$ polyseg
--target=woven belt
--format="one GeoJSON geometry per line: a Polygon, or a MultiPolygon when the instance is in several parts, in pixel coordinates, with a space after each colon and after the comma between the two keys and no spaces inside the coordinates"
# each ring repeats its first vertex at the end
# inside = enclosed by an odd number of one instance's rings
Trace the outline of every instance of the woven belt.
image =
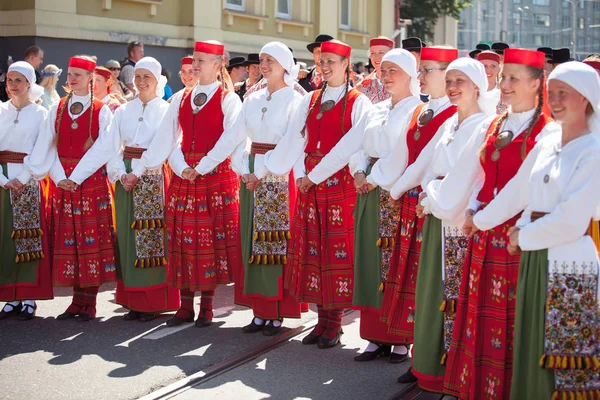
{"type": "Polygon", "coordinates": [[[276,148],[276,144],[263,143],[257,143],[253,142],[251,146],[251,151],[249,152],[253,155],[263,155],[267,152],[272,150],[276,148]]]}
{"type": "Polygon", "coordinates": [[[125,159],[129,159],[127,160],[136,159],[140,159],[143,153],[143,152],[147,150],[143,148],[138,148],[125,146],[123,153],[124,160],[125,159]]]}
{"type": "Polygon", "coordinates": [[[313,157],[317,157],[320,158],[325,156],[326,155],[320,152],[321,151],[317,151],[315,152],[311,152],[305,153],[308,155],[313,157]]]}
{"type": "Polygon", "coordinates": [[[22,164],[25,156],[27,156],[27,154],[25,153],[21,153],[9,151],[0,151],[0,163],[5,163],[22,164]]]}
{"type": "Polygon", "coordinates": [[[373,166],[379,159],[380,158],[374,157],[369,157],[370,165],[373,166]]]}

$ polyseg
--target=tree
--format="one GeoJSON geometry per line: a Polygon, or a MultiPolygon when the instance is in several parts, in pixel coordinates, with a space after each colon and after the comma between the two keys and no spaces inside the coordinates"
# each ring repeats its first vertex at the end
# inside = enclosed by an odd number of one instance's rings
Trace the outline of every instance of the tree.
{"type": "Polygon", "coordinates": [[[433,32],[437,19],[442,16],[451,16],[458,19],[462,9],[471,5],[471,0],[399,0],[400,14],[402,19],[412,19],[412,25],[408,26],[408,36],[416,36],[425,39],[433,36],[433,32]]]}

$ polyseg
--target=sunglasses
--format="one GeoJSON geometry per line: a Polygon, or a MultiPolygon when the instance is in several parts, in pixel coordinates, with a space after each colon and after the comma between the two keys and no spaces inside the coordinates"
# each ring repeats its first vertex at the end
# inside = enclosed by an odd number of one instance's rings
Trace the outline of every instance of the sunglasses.
{"type": "Polygon", "coordinates": [[[112,71],[119,71],[122,69],[120,68],[115,67],[106,68],[109,70],[112,71]]]}

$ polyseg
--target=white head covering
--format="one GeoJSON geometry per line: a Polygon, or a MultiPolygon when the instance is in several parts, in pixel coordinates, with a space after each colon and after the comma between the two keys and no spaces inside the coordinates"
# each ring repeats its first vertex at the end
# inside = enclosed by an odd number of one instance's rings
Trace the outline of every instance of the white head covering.
{"type": "Polygon", "coordinates": [[[417,65],[416,58],[411,53],[404,49],[397,48],[389,51],[385,54],[382,60],[382,63],[386,61],[394,63],[410,76],[410,81],[409,86],[410,88],[410,92],[415,96],[419,96],[420,93],[419,84],[417,73],[417,65]]]}
{"type": "Polygon", "coordinates": [[[156,59],[152,57],[144,57],[135,64],[134,71],[136,71],[139,69],[144,69],[148,70],[153,74],[157,81],[157,86],[156,91],[157,97],[162,98],[164,95],[164,89],[167,83],[167,78],[161,75],[162,67],[160,63],[156,59]]]}
{"type": "Polygon", "coordinates": [[[548,78],[548,82],[553,79],[562,81],[572,87],[589,101],[593,108],[594,113],[590,116],[589,123],[590,127],[593,133],[600,135],[600,78],[594,68],[584,63],[575,61],[560,64],[551,72],[548,78]]]}
{"type": "Polygon", "coordinates": [[[461,71],[462,72],[469,77],[479,90],[478,104],[482,112],[483,112],[487,115],[496,115],[496,104],[491,104],[487,99],[494,94],[488,91],[488,81],[484,66],[480,61],[467,57],[463,57],[457,59],[450,63],[446,70],[446,72],[453,70],[461,71]]]}
{"type": "Polygon", "coordinates": [[[284,79],[285,83],[289,86],[293,86],[297,78],[299,70],[299,66],[295,65],[292,53],[286,45],[280,42],[275,41],[265,44],[259,54],[267,54],[276,59],[285,70],[284,79]]]}
{"type": "Polygon", "coordinates": [[[36,78],[35,71],[32,66],[28,63],[24,61],[17,61],[10,65],[8,72],[12,71],[21,73],[27,80],[30,84],[30,89],[29,87],[28,93],[30,101],[35,102],[41,97],[44,92],[44,88],[36,84],[36,78]]]}

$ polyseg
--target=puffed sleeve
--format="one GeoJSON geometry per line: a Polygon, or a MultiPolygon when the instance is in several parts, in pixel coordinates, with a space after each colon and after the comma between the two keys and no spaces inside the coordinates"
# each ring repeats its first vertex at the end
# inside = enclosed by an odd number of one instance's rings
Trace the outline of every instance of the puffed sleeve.
{"type": "Polygon", "coordinates": [[[351,156],[361,149],[366,119],[372,104],[368,98],[364,95],[360,95],[354,102],[352,113],[352,127],[327,154],[321,160],[307,176],[315,184],[319,184],[324,181],[347,165],[351,156]]]}
{"type": "Polygon", "coordinates": [[[110,158],[116,154],[118,150],[112,141],[109,133],[113,115],[109,107],[105,105],[100,109],[99,122],[99,136],[92,146],[85,154],[79,162],[71,174],[69,179],[79,185],[87,179],[100,168],[107,163],[110,158]]]}
{"type": "Polygon", "coordinates": [[[231,158],[231,168],[238,176],[242,176],[250,173],[249,164],[249,157],[251,146],[251,141],[247,136],[236,148],[231,158]]]}
{"type": "Polygon", "coordinates": [[[37,125],[38,129],[38,134],[33,148],[31,154],[30,154],[24,158],[23,163],[25,167],[17,178],[23,185],[27,184],[32,177],[38,181],[44,178],[47,174],[48,170],[41,171],[37,168],[38,166],[33,164],[31,160],[32,153],[36,152],[36,158],[43,154],[46,158],[50,154],[50,150],[52,146],[52,139],[41,135],[47,135],[44,128],[48,115],[48,111],[42,107],[37,110],[36,117],[39,118],[37,125]],[[36,149],[37,145],[40,148],[36,149]]]}
{"type": "Polygon", "coordinates": [[[245,122],[240,116],[242,109],[242,102],[237,94],[231,92],[224,98],[222,107],[224,115],[223,125],[224,131],[213,148],[201,160],[195,169],[199,174],[204,175],[210,172],[226,159],[231,156],[238,145],[244,140],[245,132],[244,126],[245,122]]]}
{"type": "Polygon", "coordinates": [[[360,150],[354,154],[350,157],[348,165],[350,170],[350,174],[354,176],[357,171],[366,171],[368,167],[370,162],[370,158],[364,150],[360,150]]]}
{"type": "Polygon", "coordinates": [[[55,137],[56,133],[55,128],[58,104],[51,108],[51,109],[42,125],[32,152],[24,159],[24,163],[30,171],[35,180],[42,180],[52,170],[51,177],[56,184],[60,181],[54,180],[59,178],[66,179],[66,175],[58,158],[55,141],[55,137]]]}
{"type": "Polygon", "coordinates": [[[121,138],[120,128],[125,108],[118,108],[115,113],[109,132],[110,140],[113,144],[114,148],[116,151],[107,164],[107,172],[110,183],[115,183],[119,181],[121,176],[127,173],[123,159],[122,139],[121,138]]]}

